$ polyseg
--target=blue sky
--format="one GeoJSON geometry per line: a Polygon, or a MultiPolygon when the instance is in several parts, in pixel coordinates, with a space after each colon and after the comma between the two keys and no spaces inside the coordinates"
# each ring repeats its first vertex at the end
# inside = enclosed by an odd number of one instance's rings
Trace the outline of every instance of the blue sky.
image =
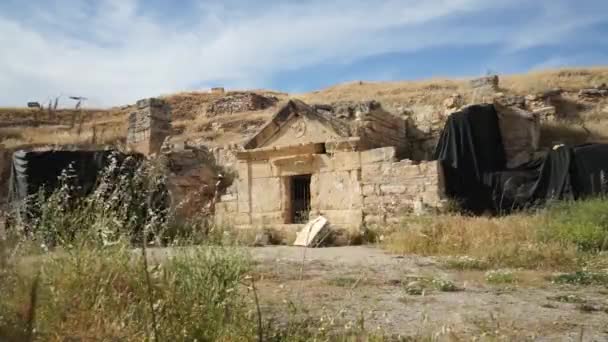
{"type": "Polygon", "coordinates": [[[602,0],[346,0],[254,1],[160,0],[0,0],[0,106],[23,106],[28,100],[46,102],[50,96],[76,95],[89,97],[89,106],[107,106],[131,103],[140,98],[188,90],[204,90],[212,86],[224,86],[230,89],[266,88],[292,92],[303,92],[353,80],[406,80],[436,77],[464,77],[484,74],[489,70],[499,73],[513,73],[564,66],[608,65],[608,0],[602,0]]]}

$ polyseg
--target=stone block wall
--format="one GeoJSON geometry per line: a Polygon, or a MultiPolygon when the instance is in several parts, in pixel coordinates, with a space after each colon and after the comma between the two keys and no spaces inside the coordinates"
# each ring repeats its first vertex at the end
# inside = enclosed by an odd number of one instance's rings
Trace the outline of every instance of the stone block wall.
{"type": "Polygon", "coordinates": [[[443,186],[441,176],[440,164],[436,161],[422,162],[413,162],[409,160],[395,161],[383,161],[379,159],[372,159],[367,162],[363,158],[361,169],[361,179],[364,224],[377,225],[397,223],[405,217],[414,214],[421,214],[428,211],[437,211],[442,209],[445,205],[443,186]]]}
{"type": "Polygon", "coordinates": [[[396,150],[393,146],[357,152],[338,152],[330,154],[296,155],[273,160],[239,160],[237,164],[238,178],[234,185],[228,189],[216,206],[216,223],[220,224],[265,227],[285,224],[290,211],[289,202],[286,198],[289,194],[289,176],[300,174],[311,174],[311,217],[322,215],[326,217],[334,229],[356,231],[365,223],[383,224],[395,222],[407,215],[441,208],[444,204],[439,170],[436,162],[414,163],[408,160],[396,161],[396,150]]]}
{"type": "Polygon", "coordinates": [[[171,114],[169,106],[164,100],[156,98],[150,98],[137,101],[135,111],[131,112],[128,121],[127,144],[130,149],[145,155],[158,154],[166,137],[171,134],[171,114]]]}

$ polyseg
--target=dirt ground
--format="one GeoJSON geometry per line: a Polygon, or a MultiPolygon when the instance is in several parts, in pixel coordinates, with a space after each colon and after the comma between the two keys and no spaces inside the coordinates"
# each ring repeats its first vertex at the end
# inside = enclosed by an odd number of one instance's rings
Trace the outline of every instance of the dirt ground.
{"type": "Polygon", "coordinates": [[[248,249],[260,278],[257,284],[261,305],[265,312],[286,312],[290,302],[313,315],[336,319],[348,326],[350,321],[359,326],[363,322],[367,330],[379,329],[390,334],[406,336],[452,335],[462,341],[481,336],[505,340],[568,341],[608,341],[608,289],[604,287],[559,285],[546,280],[548,273],[528,271],[514,271],[516,282],[507,284],[488,284],[484,271],[456,271],[443,268],[438,261],[427,257],[390,255],[381,249],[370,246],[339,247],[312,249],[283,246],[273,246],[248,249]],[[424,287],[422,294],[408,290],[429,283],[429,279],[450,280],[458,288],[454,291],[443,291],[435,287],[424,287]]]}

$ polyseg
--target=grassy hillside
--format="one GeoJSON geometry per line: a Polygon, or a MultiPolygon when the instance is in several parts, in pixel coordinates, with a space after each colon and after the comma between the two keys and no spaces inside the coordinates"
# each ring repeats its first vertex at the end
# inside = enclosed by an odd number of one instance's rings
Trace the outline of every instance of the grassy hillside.
{"type": "MultiPolygon", "coordinates": [[[[387,109],[398,114],[407,108],[415,111],[419,108],[441,110],[443,101],[454,93],[460,94],[466,103],[472,103],[478,100],[466,79],[436,79],[418,81],[378,82],[351,82],[304,94],[289,94],[259,90],[253,91],[262,94],[269,94],[278,98],[279,102],[273,107],[258,111],[233,113],[229,115],[209,115],[208,110],[210,103],[226,95],[203,92],[185,92],[164,96],[171,106],[175,131],[175,140],[193,140],[215,145],[237,143],[253,133],[284,101],[291,97],[298,98],[310,103],[328,103],[340,101],[378,100],[387,109]]],[[[61,110],[54,114],[21,108],[0,108],[0,142],[8,148],[30,145],[113,144],[123,142],[126,134],[126,123],[130,106],[117,108],[85,110],[81,113],[70,110],[61,110]]],[[[608,82],[608,67],[574,68],[533,72],[525,74],[500,76],[500,91],[508,95],[523,95],[534,94],[557,87],[564,89],[565,107],[560,109],[563,115],[558,122],[546,126],[544,132],[549,141],[567,134],[568,141],[603,140],[608,129],[608,99],[591,102],[580,101],[576,95],[578,90],[608,82]]]]}

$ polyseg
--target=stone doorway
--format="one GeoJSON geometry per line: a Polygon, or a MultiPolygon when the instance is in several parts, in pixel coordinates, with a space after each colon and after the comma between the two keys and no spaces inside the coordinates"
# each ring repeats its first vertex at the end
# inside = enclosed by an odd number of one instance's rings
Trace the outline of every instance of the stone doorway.
{"type": "Polygon", "coordinates": [[[290,177],[290,192],[291,206],[290,221],[295,224],[299,224],[308,222],[310,209],[310,194],[311,174],[306,175],[301,175],[290,177]]]}

